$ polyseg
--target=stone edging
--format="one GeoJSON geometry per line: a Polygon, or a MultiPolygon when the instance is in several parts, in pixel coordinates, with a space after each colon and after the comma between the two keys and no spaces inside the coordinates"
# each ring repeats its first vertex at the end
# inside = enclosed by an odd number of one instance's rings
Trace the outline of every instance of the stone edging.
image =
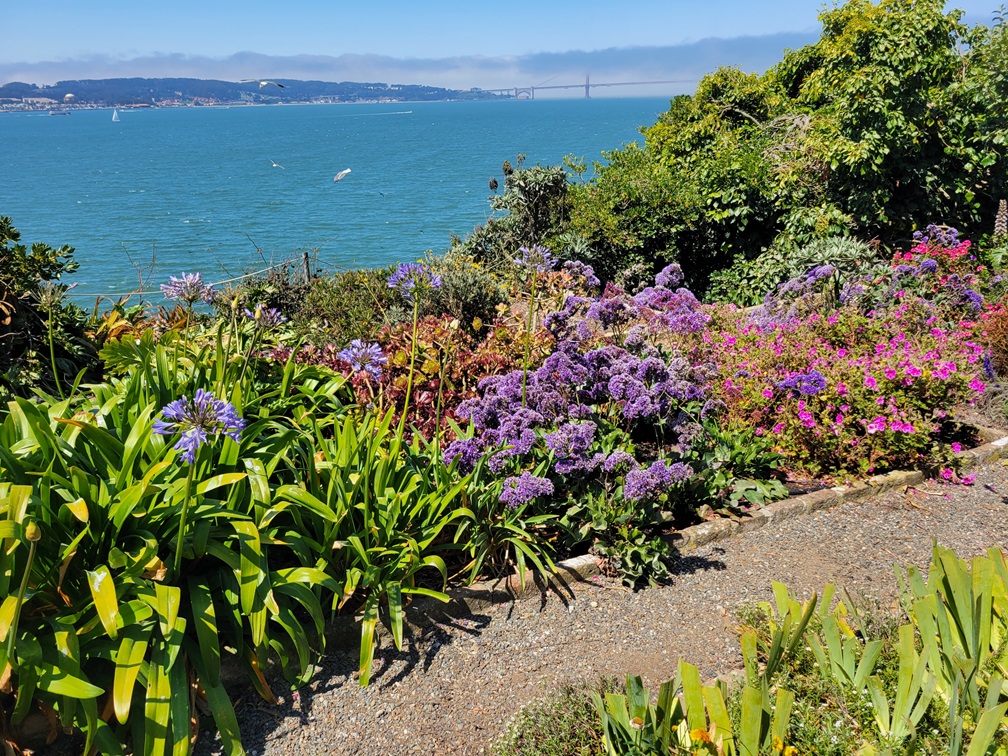
{"type": "MultiPolygon", "coordinates": [[[[725,519],[701,523],[679,530],[671,536],[670,543],[681,551],[689,551],[706,544],[759,528],[776,521],[781,521],[831,507],[846,501],[860,501],[896,489],[916,485],[926,479],[922,471],[894,471],[849,485],[829,488],[771,503],[747,516],[738,520],[725,519]]],[[[964,470],[1008,457],[1008,436],[997,437],[1001,432],[981,429],[981,437],[993,439],[982,445],[960,453],[964,470]]]]}
{"type": "MultiPolygon", "coordinates": [[[[722,519],[697,524],[675,532],[668,539],[670,544],[681,552],[693,550],[703,545],[722,540],[777,522],[835,506],[846,501],[860,501],[896,489],[919,484],[926,479],[922,471],[894,471],[846,486],[832,487],[774,502],[738,520],[722,519]]],[[[541,594],[548,588],[540,579],[533,580],[530,572],[523,588],[516,574],[506,580],[484,581],[450,591],[452,600],[466,605],[472,613],[491,605],[541,594]]],[[[548,577],[549,589],[566,592],[572,582],[584,582],[602,573],[599,560],[591,555],[584,555],[557,562],[557,574],[548,577]]],[[[960,453],[963,470],[1008,458],[1008,436],[1001,436],[1002,431],[980,427],[980,437],[986,441],[983,445],[960,453]]]]}

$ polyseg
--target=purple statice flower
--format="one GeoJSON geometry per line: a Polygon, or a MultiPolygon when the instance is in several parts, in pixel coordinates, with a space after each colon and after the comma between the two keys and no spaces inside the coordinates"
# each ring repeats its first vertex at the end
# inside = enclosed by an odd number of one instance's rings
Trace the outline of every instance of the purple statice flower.
{"type": "Polygon", "coordinates": [[[996,371],[995,371],[992,357],[989,351],[984,351],[982,358],[982,365],[986,378],[991,381],[995,380],[996,376],[996,371]]]}
{"type": "Polygon", "coordinates": [[[654,461],[649,467],[643,467],[632,470],[625,475],[623,491],[625,498],[634,501],[641,501],[654,498],[663,493],[668,491],[675,485],[691,477],[694,473],[693,469],[686,463],[675,463],[670,466],[662,460],[654,461]]]}
{"type": "Polygon", "coordinates": [[[922,261],[919,267],[919,275],[930,274],[936,273],[938,269],[937,261],[929,258],[922,261]]]}
{"type": "Polygon", "coordinates": [[[464,473],[472,472],[483,453],[479,440],[475,438],[462,438],[453,442],[444,450],[443,459],[445,465],[450,465],[458,458],[458,469],[464,473]]]}
{"type": "Polygon", "coordinates": [[[559,341],[570,335],[570,320],[581,306],[588,304],[591,300],[581,296],[570,295],[565,298],[564,306],[561,310],[549,313],[544,317],[543,324],[559,341]]]}
{"type": "Polygon", "coordinates": [[[181,279],[170,275],[168,284],[162,284],[160,287],[165,299],[179,301],[187,306],[191,306],[197,302],[211,303],[215,293],[212,285],[204,284],[201,273],[183,273],[181,279]]]}
{"type": "Polygon", "coordinates": [[[366,371],[375,381],[380,380],[382,366],[388,362],[380,347],[377,343],[366,343],[359,339],[354,339],[350,344],[338,353],[338,359],[348,363],[354,372],[366,371]]]}
{"type": "Polygon", "coordinates": [[[806,373],[799,373],[791,376],[781,381],[776,384],[777,388],[785,390],[792,390],[804,395],[812,395],[818,393],[826,388],[827,382],[825,376],[817,370],[812,369],[806,373]]]}
{"type": "Polygon", "coordinates": [[[409,302],[413,302],[416,291],[434,290],[440,289],[442,284],[441,277],[433,271],[428,265],[420,263],[406,263],[400,265],[388,280],[388,287],[396,290],[409,302]]]}
{"type": "Polygon", "coordinates": [[[605,328],[622,325],[628,322],[638,315],[637,309],[628,299],[622,290],[608,283],[601,298],[592,303],[589,307],[586,314],[587,318],[598,322],[605,328]]]}
{"type": "Polygon", "coordinates": [[[594,470],[606,459],[604,454],[589,455],[589,450],[594,442],[597,426],[592,422],[583,423],[566,423],[560,426],[553,432],[545,435],[544,440],[546,445],[556,456],[555,471],[560,474],[568,474],[574,472],[586,473],[594,470]]]}
{"type": "Polygon", "coordinates": [[[979,312],[983,306],[983,296],[971,289],[965,289],[962,295],[964,302],[969,304],[974,312],[979,312]]]}
{"type": "Polygon", "coordinates": [[[599,287],[600,281],[591,266],[579,261],[572,260],[564,262],[562,269],[577,278],[582,278],[586,286],[590,288],[599,287]]]}
{"type": "Polygon", "coordinates": [[[237,442],[245,425],[232,404],[215,398],[213,393],[198,388],[192,400],[185,396],[166,405],[162,410],[164,420],[158,419],[154,421],[153,432],[162,435],[182,434],[174,448],[182,452],[182,460],[190,464],[194,462],[197,451],[210,435],[224,434],[237,442]]]}
{"type": "Polygon", "coordinates": [[[904,264],[900,264],[895,269],[893,273],[893,278],[898,278],[905,275],[916,275],[918,271],[916,267],[904,264]]]}
{"type": "Polygon", "coordinates": [[[524,246],[518,249],[519,257],[514,259],[514,263],[521,267],[541,273],[547,272],[553,270],[557,262],[548,248],[540,245],[534,245],[530,247],[524,246]]]}
{"type": "Polygon", "coordinates": [[[506,478],[503,482],[503,487],[499,499],[508,509],[515,510],[529,503],[538,497],[552,495],[554,491],[554,485],[549,479],[536,477],[526,471],[519,476],[506,478]]]}
{"type": "Polygon", "coordinates": [[[655,276],[655,286],[667,289],[676,289],[681,285],[684,279],[680,265],[674,263],[667,266],[655,276]]]}
{"type": "Polygon", "coordinates": [[[257,329],[262,330],[271,330],[287,320],[277,308],[267,308],[264,303],[258,303],[252,311],[245,309],[243,311],[244,316],[254,322],[257,329]]]}
{"type": "Polygon", "coordinates": [[[610,473],[622,471],[636,464],[636,460],[633,455],[621,449],[617,449],[608,456],[603,463],[603,467],[604,471],[610,473]]]}
{"type": "Polygon", "coordinates": [[[807,283],[811,284],[829,277],[833,275],[837,270],[834,266],[826,264],[815,267],[806,273],[806,279],[807,283]]]}

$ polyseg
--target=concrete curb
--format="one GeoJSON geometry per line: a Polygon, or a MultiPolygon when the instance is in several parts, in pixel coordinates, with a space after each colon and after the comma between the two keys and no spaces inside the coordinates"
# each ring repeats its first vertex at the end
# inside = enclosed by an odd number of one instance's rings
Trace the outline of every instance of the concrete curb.
{"type": "MultiPolygon", "coordinates": [[[[845,486],[832,487],[771,503],[748,516],[735,520],[719,520],[702,523],[685,528],[671,535],[669,543],[680,551],[691,551],[703,545],[728,538],[740,533],[763,527],[775,522],[835,506],[845,501],[861,501],[889,491],[919,484],[925,480],[925,474],[919,471],[893,471],[845,486]]],[[[980,446],[960,453],[964,469],[991,463],[1001,459],[1008,459],[1008,436],[1000,436],[1001,431],[980,427],[980,437],[988,442],[980,446]]]]}

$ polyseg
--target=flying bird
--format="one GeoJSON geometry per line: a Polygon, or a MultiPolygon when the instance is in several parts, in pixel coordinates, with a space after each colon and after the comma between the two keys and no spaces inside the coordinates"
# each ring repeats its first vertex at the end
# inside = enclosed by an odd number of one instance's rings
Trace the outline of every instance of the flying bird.
{"type": "Polygon", "coordinates": [[[284,166],[283,166],[279,164],[275,161],[271,159],[270,159],[272,166],[276,168],[280,168],[281,170],[285,170],[284,166]]]}
{"type": "Polygon", "coordinates": [[[348,168],[343,170],[336,174],[334,178],[334,182],[339,182],[344,178],[351,173],[351,169],[348,168]]]}
{"type": "Polygon", "coordinates": [[[280,88],[285,88],[285,85],[279,83],[275,81],[270,80],[248,79],[244,79],[239,82],[244,83],[258,82],[260,89],[264,88],[269,85],[274,85],[280,88]]]}

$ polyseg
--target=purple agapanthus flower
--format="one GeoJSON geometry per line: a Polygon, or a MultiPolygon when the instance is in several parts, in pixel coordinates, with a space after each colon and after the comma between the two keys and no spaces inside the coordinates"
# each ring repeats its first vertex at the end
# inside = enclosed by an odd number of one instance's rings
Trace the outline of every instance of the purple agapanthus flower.
{"type": "Polygon", "coordinates": [[[240,433],[245,427],[245,421],[239,417],[233,404],[215,398],[213,393],[198,388],[192,400],[185,396],[166,405],[162,411],[163,419],[154,420],[153,432],[162,435],[182,434],[174,448],[182,452],[181,459],[190,464],[194,463],[196,454],[201,445],[207,441],[209,436],[223,434],[236,441],[240,441],[240,433]]]}
{"type": "Polygon", "coordinates": [[[359,339],[355,339],[337,355],[339,359],[349,364],[354,372],[366,371],[376,381],[380,380],[382,366],[388,362],[380,347],[377,343],[366,343],[359,339]]]}
{"type": "Polygon", "coordinates": [[[258,303],[252,311],[247,308],[243,310],[244,316],[254,322],[257,329],[262,330],[271,330],[287,320],[277,308],[267,308],[264,303],[258,303]]]}
{"type": "Polygon", "coordinates": [[[509,509],[515,510],[541,496],[551,495],[554,491],[554,485],[549,479],[536,477],[526,471],[519,476],[506,478],[503,482],[503,488],[498,500],[509,509]]]}
{"type": "Polygon", "coordinates": [[[519,257],[513,261],[517,265],[541,273],[553,270],[557,262],[548,248],[540,245],[534,245],[530,247],[526,246],[521,247],[518,251],[519,257]]]}
{"type": "Polygon", "coordinates": [[[432,271],[428,265],[420,263],[406,263],[400,265],[388,280],[388,287],[396,290],[408,301],[413,303],[416,290],[433,290],[440,289],[442,284],[441,277],[432,271]]]}
{"type": "Polygon", "coordinates": [[[188,306],[200,301],[211,303],[215,293],[212,285],[205,284],[200,272],[194,273],[183,273],[181,279],[170,275],[168,284],[162,284],[160,288],[166,299],[179,301],[188,306]]]}

